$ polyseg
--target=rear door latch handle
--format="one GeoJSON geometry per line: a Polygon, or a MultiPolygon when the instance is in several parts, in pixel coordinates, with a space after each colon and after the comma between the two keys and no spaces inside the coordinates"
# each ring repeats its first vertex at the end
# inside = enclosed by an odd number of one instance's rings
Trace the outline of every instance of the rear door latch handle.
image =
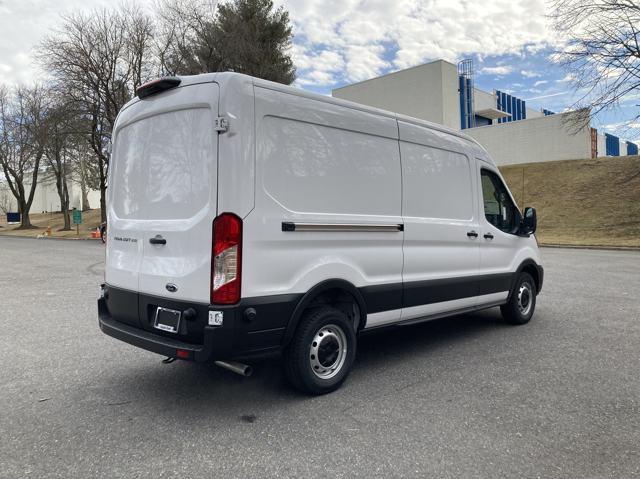
{"type": "Polygon", "coordinates": [[[484,234],[484,238],[487,239],[492,239],[494,238],[493,234],[489,233],[485,233],[487,234],[484,234]]]}
{"type": "Polygon", "coordinates": [[[157,235],[154,237],[149,239],[150,244],[159,245],[165,245],[166,243],[166,239],[164,239],[161,235],[157,235]]]}
{"type": "Polygon", "coordinates": [[[478,237],[478,233],[477,232],[472,230],[472,231],[467,232],[467,236],[469,237],[473,237],[474,238],[478,237]]]}

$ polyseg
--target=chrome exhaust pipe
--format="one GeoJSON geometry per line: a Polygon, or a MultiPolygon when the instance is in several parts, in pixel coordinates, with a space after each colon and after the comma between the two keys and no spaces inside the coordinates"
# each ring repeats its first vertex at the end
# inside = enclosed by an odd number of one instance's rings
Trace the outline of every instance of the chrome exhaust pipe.
{"type": "Polygon", "coordinates": [[[249,365],[231,361],[227,362],[228,361],[214,361],[214,364],[222,368],[226,369],[242,376],[248,377],[252,375],[254,369],[249,365]]]}

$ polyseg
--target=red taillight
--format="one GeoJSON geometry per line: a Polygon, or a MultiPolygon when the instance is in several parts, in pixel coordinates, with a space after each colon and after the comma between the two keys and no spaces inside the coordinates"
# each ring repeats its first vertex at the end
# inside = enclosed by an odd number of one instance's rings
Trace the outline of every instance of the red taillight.
{"type": "Polygon", "coordinates": [[[235,304],[240,300],[241,288],[242,229],[242,221],[238,216],[228,213],[223,213],[214,220],[213,227],[212,269],[211,290],[211,304],[235,304]]]}
{"type": "Polygon", "coordinates": [[[190,352],[187,350],[176,349],[176,357],[182,359],[189,359],[190,356],[190,352]]]}

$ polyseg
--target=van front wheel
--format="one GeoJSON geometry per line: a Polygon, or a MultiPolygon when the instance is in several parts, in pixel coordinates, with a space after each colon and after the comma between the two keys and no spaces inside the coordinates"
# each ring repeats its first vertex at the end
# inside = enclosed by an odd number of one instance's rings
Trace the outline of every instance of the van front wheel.
{"type": "Polygon", "coordinates": [[[529,322],[534,313],[536,302],[536,284],[530,274],[523,272],[520,275],[514,289],[511,294],[509,302],[501,306],[501,312],[505,320],[511,324],[521,325],[529,322]]]}
{"type": "Polygon", "coordinates": [[[285,353],[285,373],[290,383],[299,390],[308,394],[319,395],[333,391],[340,387],[350,372],[356,353],[356,335],[352,324],[343,312],[328,306],[324,306],[310,310],[305,313],[285,353]]]}

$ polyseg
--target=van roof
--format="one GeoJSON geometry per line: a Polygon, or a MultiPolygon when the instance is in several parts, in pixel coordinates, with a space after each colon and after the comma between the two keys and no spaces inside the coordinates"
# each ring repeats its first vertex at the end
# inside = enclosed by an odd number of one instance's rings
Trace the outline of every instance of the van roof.
{"type": "MultiPolygon", "coordinates": [[[[215,72],[211,73],[178,77],[182,80],[181,86],[212,82],[218,83],[224,89],[234,83],[252,82],[255,86],[328,103],[398,120],[412,124],[425,127],[452,135],[468,141],[486,155],[485,161],[489,158],[485,150],[477,140],[461,132],[439,124],[397,113],[346,100],[314,93],[294,87],[234,72],[215,72]]],[[[136,97],[122,108],[124,109],[140,100],[136,97]]]]}

